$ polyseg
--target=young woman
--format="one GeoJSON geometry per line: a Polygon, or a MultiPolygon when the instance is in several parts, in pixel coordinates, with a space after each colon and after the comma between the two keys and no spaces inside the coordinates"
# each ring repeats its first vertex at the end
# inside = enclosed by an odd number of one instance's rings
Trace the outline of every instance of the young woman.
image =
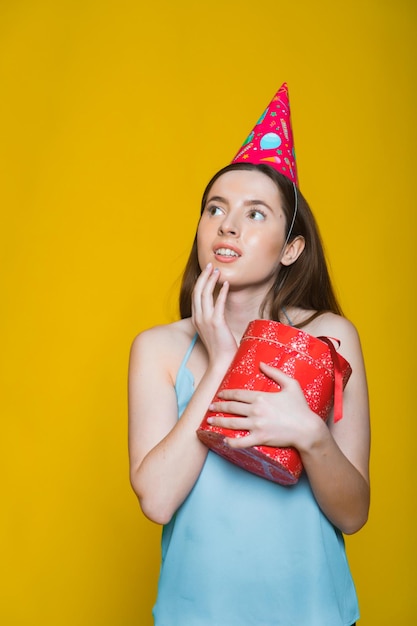
{"type": "Polygon", "coordinates": [[[181,289],[181,321],[144,331],[133,341],[129,380],[129,442],[132,484],[145,515],[163,526],[162,564],[154,616],[156,626],[351,626],[359,616],[356,595],[346,558],[342,533],[355,533],[366,522],[369,505],[369,425],[366,381],[360,343],[354,326],[342,316],[331,286],[317,229],[308,205],[293,181],[269,165],[234,162],[215,175],[204,192],[200,221],[181,289]],[[249,322],[260,317],[294,325],[315,336],[337,337],[341,353],[353,368],[343,396],[343,420],[323,422],[308,406],[298,383],[274,368],[261,364],[262,371],[282,387],[278,394],[235,389],[224,392],[215,410],[235,414],[234,418],[214,418],[215,425],[248,430],[248,437],[227,440],[230,446],[295,446],[301,455],[305,471],[296,486],[285,487],[255,476],[208,450],[195,434],[236,352],[238,344],[249,322]]]}

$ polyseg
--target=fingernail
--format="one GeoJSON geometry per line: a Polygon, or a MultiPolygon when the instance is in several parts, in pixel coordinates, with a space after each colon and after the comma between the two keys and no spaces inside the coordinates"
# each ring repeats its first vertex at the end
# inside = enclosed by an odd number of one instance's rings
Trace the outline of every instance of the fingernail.
{"type": "MultiPolygon", "coordinates": [[[[208,424],[212,424],[213,422],[213,418],[209,417],[208,419],[207,417],[207,422],[208,424]]],[[[213,408],[212,407],[212,405],[210,405],[209,409],[213,408]]]]}

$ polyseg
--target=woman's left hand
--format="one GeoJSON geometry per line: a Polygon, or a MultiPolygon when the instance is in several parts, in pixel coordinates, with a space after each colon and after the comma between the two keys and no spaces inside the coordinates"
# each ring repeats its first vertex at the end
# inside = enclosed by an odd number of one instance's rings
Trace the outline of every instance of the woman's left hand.
{"type": "Polygon", "coordinates": [[[320,418],[310,410],[300,386],[298,382],[285,374],[280,370],[261,362],[260,370],[280,386],[280,392],[262,392],[242,389],[224,390],[219,395],[222,401],[210,404],[210,410],[217,412],[233,414],[240,417],[227,418],[223,417],[214,417],[209,419],[209,423],[216,426],[236,430],[245,430],[249,431],[247,436],[235,438],[226,438],[226,443],[232,448],[244,448],[256,445],[265,445],[279,447],[293,446],[300,449],[303,445],[309,430],[309,425],[313,426],[320,418]]]}

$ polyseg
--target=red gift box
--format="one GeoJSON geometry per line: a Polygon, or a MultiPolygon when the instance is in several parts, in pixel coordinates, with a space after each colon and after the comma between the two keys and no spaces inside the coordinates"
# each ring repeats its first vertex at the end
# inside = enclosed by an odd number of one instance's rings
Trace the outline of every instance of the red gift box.
{"type": "MultiPolygon", "coordinates": [[[[212,402],[219,401],[218,394],[223,389],[245,389],[270,392],[280,392],[279,385],[263,374],[259,368],[260,361],[276,367],[299,382],[309,407],[325,421],[334,405],[334,421],[341,419],[343,389],[351,375],[351,368],[348,362],[337,352],[331,339],[324,337],[315,337],[301,330],[278,322],[267,320],[255,320],[248,325],[234,359],[225,376],[212,402]]],[[[215,452],[244,469],[272,481],[285,485],[295,484],[298,480],[303,468],[300,456],[294,447],[280,448],[265,446],[257,446],[236,450],[223,443],[226,436],[232,438],[246,436],[249,431],[227,429],[208,424],[207,418],[216,416],[233,418],[237,415],[208,411],[197,432],[199,439],[215,452]]]]}

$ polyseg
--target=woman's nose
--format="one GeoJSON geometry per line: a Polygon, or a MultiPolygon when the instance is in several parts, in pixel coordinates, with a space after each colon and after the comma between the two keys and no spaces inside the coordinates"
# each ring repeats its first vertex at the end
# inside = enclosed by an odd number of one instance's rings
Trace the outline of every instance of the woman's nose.
{"type": "Polygon", "coordinates": [[[238,230],[238,226],[235,220],[232,219],[230,215],[227,215],[220,225],[218,231],[220,235],[228,235],[237,236],[239,231],[238,230]]]}

